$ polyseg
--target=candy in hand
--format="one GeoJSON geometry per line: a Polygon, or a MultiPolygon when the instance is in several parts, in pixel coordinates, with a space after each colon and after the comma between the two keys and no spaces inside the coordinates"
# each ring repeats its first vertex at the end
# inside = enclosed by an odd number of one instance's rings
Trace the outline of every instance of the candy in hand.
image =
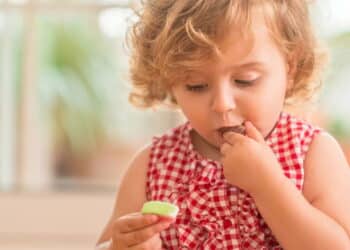
{"type": "Polygon", "coordinates": [[[146,214],[154,214],[167,217],[175,218],[179,210],[179,208],[175,205],[167,202],[159,201],[149,201],[144,203],[142,208],[141,213],[146,214]]]}

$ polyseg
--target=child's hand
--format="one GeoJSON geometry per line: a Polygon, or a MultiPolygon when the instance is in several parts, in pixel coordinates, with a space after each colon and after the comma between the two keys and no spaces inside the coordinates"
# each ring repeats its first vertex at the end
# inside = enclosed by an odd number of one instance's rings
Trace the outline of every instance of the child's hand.
{"type": "Polygon", "coordinates": [[[222,145],[220,150],[223,156],[222,160],[224,175],[228,182],[239,187],[252,194],[254,192],[258,190],[263,190],[265,183],[266,183],[277,175],[283,173],[275,156],[271,149],[265,142],[263,135],[255,128],[251,122],[245,122],[245,128],[246,136],[238,133],[230,132],[225,133],[224,137],[227,142],[222,145]]]}
{"type": "Polygon", "coordinates": [[[131,214],[128,214],[117,219],[114,224],[113,230],[112,243],[111,250],[119,250],[130,249],[134,250],[139,249],[143,249],[158,250],[162,249],[162,242],[160,238],[159,233],[163,230],[169,227],[169,226],[173,221],[173,219],[165,218],[150,214],[144,215],[140,213],[135,213],[131,214]]]}

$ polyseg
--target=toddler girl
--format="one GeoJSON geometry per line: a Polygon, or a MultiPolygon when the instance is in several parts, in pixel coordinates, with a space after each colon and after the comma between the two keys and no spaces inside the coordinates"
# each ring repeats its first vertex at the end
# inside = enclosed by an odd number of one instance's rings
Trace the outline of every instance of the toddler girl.
{"type": "Polygon", "coordinates": [[[115,209],[99,241],[101,249],[288,249],[305,250],[318,249],[350,249],[350,172],[344,156],[337,142],[323,130],[285,112],[286,105],[309,100],[319,87],[319,75],[325,56],[318,44],[311,29],[307,0],[145,0],[138,20],[131,32],[132,55],[131,60],[131,73],[134,89],[130,97],[132,103],[146,108],[165,103],[179,108],[187,119],[185,123],[156,138],[136,155],[123,179],[116,201],[115,209]],[[176,204],[181,209],[176,219],[165,219],[155,215],[143,215],[138,212],[147,200],[160,200],[176,204]]]}

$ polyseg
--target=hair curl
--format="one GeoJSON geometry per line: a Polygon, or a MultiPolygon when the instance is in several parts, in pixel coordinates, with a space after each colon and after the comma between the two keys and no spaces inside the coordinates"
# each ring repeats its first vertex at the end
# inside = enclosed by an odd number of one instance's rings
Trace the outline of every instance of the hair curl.
{"type": "Polygon", "coordinates": [[[151,107],[163,103],[176,104],[169,88],[179,76],[179,72],[184,73],[192,70],[205,60],[214,55],[220,53],[216,42],[222,30],[217,27],[228,27],[233,25],[244,34],[250,33],[251,15],[253,8],[261,8],[272,37],[288,60],[294,60],[295,70],[293,87],[287,91],[285,105],[292,105],[301,101],[310,100],[317,93],[321,86],[321,73],[327,60],[327,55],[326,51],[315,37],[310,19],[307,0],[188,0],[184,1],[168,0],[143,0],[141,6],[141,10],[137,12],[138,20],[130,29],[128,35],[128,41],[131,48],[130,67],[130,73],[133,89],[129,97],[131,103],[140,107],[151,107]]]}

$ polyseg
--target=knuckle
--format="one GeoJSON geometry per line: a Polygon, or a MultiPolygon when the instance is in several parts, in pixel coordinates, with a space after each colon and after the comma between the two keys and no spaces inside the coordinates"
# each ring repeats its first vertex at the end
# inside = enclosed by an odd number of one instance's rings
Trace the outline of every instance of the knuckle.
{"type": "Polygon", "coordinates": [[[133,233],[131,237],[133,242],[141,242],[142,241],[140,235],[140,233],[133,233]]]}
{"type": "Polygon", "coordinates": [[[133,239],[135,242],[139,242],[140,243],[146,241],[149,237],[150,239],[150,233],[146,231],[141,231],[133,234],[133,239]]]}
{"type": "Polygon", "coordinates": [[[123,235],[118,232],[114,233],[113,232],[112,239],[112,243],[113,241],[116,245],[120,245],[125,243],[126,241],[125,237],[123,237],[123,235]]]}
{"type": "Polygon", "coordinates": [[[120,216],[122,217],[119,217],[113,221],[113,227],[115,230],[120,231],[120,229],[126,225],[128,221],[127,218],[129,217],[125,216],[120,216]]]}
{"type": "Polygon", "coordinates": [[[152,237],[153,233],[154,232],[150,229],[145,229],[147,230],[143,231],[141,235],[142,239],[146,240],[152,237]]]}
{"type": "Polygon", "coordinates": [[[120,224],[120,220],[118,219],[112,222],[112,231],[115,232],[119,232],[120,224]]]}

